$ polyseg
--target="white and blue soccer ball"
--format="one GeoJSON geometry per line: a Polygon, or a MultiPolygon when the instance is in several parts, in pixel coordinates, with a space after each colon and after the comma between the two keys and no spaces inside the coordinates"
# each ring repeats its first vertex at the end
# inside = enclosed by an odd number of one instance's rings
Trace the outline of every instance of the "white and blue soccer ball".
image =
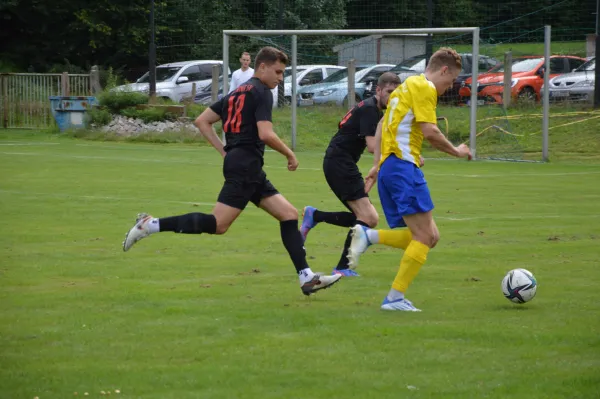
{"type": "Polygon", "coordinates": [[[523,303],[528,302],[535,297],[537,288],[537,282],[532,273],[525,269],[520,268],[509,271],[502,280],[501,288],[504,295],[507,299],[515,303],[523,303]]]}

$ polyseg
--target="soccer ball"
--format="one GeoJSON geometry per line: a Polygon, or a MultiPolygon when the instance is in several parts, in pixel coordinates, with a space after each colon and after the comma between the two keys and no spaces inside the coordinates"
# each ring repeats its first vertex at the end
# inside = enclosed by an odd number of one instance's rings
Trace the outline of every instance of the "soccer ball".
{"type": "Polygon", "coordinates": [[[525,269],[520,268],[518,269],[514,269],[508,272],[503,279],[501,286],[504,296],[509,300],[515,303],[524,303],[533,299],[536,294],[537,286],[537,282],[532,273],[525,269]]]}

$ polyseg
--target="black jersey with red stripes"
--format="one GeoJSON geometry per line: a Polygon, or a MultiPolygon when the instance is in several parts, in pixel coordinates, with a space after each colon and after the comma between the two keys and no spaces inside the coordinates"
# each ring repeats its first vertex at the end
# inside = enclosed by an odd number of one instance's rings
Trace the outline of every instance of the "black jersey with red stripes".
{"type": "Polygon", "coordinates": [[[257,78],[253,77],[245,83],[232,92],[226,95],[220,100],[209,107],[221,117],[223,129],[225,133],[226,143],[225,150],[226,152],[234,148],[240,147],[244,147],[256,149],[262,157],[264,154],[265,144],[259,139],[257,122],[264,121],[272,121],[272,117],[273,97],[270,89],[257,78]]]}
{"type": "Polygon", "coordinates": [[[377,106],[376,97],[372,97],[360,102],[349,111],[338,124],[338,131],[333,137],[330,142],[326,153],[328,157],[343,156],[350,156],[357,163],[366,147],[366,136],[375,136],[377,125],[383,114],[377,106]]]}

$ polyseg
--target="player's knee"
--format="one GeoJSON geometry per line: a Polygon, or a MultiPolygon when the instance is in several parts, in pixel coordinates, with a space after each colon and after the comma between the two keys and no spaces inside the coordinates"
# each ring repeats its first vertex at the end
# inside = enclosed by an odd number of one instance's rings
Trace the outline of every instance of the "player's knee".
{"type": "Polygon", "coordinates": [[[372,212],[365,217],[363,221],[371,228],[375,228],[377,225],[379,221],[379,217],[377,213],[376,212],[372,212]]]}
{"type": "Polygon", "coordinates": [[[215,234],[217,235],[221,235],[226,233],[231,225],[231,223],[221,223],[217,222],[217,224],[215,234]]]}
{"type": "Polygon", "coordinates": [[[413,233],[413,239],[417,241],[421,242],[428,246],[430,248],[434,248],[437,243],[439,239],[439,233],[436,232],[432,230],[430,231],[424,231],[416,233],[413,233]]]}
{"type": "Polygon", "coordinates": [[[357,219],[365,224],[369,227],[372,228],[376,227],[379,221],[379,216],[376,209],[372,206],[362,209],[355,213],[357,219]]]}
{"type": "Polygon", "coordinates": [[[437,244],[439,242],[440,236],[438,232],[437,232],[432,235],[432,239],[430,248],[434,248],[437,244]]]}
{"type": "Polygon", "coordinates": [[[294,220],[298,220],[299,214],[298,215],[298,211],[295,207],[291,206],[287,207],[281,211],[281,221],[294,220]]]}

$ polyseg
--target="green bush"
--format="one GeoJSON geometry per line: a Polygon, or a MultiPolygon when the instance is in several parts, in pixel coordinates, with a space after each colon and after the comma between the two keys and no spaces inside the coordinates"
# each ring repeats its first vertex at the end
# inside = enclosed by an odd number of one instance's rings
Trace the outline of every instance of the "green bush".
{"type": "Polygon", "coordinates": [[[167,111],[166,109],[162,108],[153,108],[151,107],[143,109],[137,109],[134,107],[130,107],[120,111],[120,114],[127,117],[141,119],[145,123],[169,120],[176,120],[176,115],[167,111]]]}
{"type": "Polygon", "coordinates": [[[207,107],[206,105],[194,104],[188,104],[190,105],[186,105],[186,116],[193,119],[196,119],[207,107]]]}
{"type": "Polygon", "coordinates": [[[121,91],[104,91],[98,95],[98,100],[100,105],[107,108],[111,113],[116,114],[120,113],[120,110],[141,104],[147,104],[149,99],[147,94],[137,92],[121,91]]]}
{"type": "Polygon", "coordinates": [[[88,124],[94,124],[99,126],[103,126],[108,124],[112,121],[112,116],[110,112],[106,109],[95,107],[93,107],[86,112],[86,116],[88,124]]]}
{"type": "Polygon", "coordinates": [[[102,87],[106,90],[110,90],[114,88],[120,84],[119,74],[114,72],[113,68],[109,66],[108,71],[100,70],[100,79],[102,87]]]}

